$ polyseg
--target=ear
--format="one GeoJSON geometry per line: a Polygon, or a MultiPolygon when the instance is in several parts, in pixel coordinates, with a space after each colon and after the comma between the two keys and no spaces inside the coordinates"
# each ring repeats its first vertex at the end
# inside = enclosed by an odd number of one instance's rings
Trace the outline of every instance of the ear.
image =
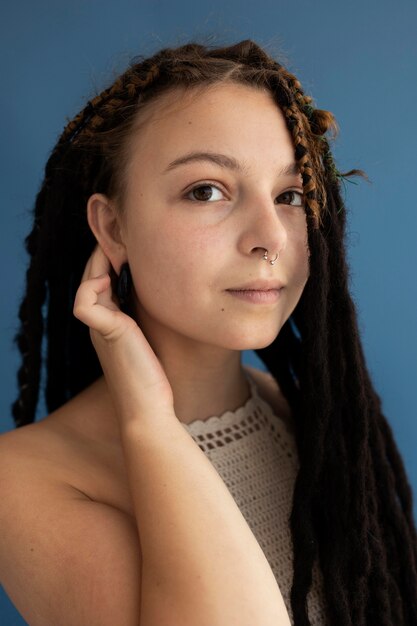
{"type": "Polygon", "coordinates": [[[106,255],[110,261],[113,268],[118,276],[121,267],[127,260],[126,248],[123,239],[121,223],[121,218],[116,209],[115,204],[105,195],[100,193],[96,193],[89,197],[87,205],[87,217],[88,223],[98,242],[106,255]]]}

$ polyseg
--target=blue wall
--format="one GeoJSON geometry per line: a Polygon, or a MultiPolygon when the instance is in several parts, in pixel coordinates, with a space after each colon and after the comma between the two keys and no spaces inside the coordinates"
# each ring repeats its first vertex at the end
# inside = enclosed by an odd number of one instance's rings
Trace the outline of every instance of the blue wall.
{"type": "MultiPolygon", "coordinates": [[[[0,268],[3,297],[0,312],[1,431],[11,429],[10,405],[15,398],[18,355],[12,345],[27,259],[22,242],[30,227],[30,210],[42,178],[45,161],[67,119],[74,116],[96,89],[100,89],[137,54],[150,54],[162,46],[179,44],[195,37],[217,35],[217,42],[227,44],[249,37],[286,55],[289,68],[299,77],[306,91],[312,94],[318,107],[333,111],[342,130],[333,149],[341,171],[359,167],[367,172],[373,184],[354,178],[358,184],[346,184],[346,201],[349,212],[349,258],[351,270],[351,290],[357,306],[366,359],[375,385],[383,401],[383,410],[391,422],[414,492],[417,486],[417,430],[415,389],[417,385],[417,282],[414,275],[417,264],[417,214],[414,191],[417,77],[417,49],[415,32],[417,5],[414,1],[354,0],[346,2],[331,0],[266,1],[250,2],[233,0],[200,4],[195,2],[158,0],[138,2],[123,0],[19,1],[2,5],[0,20],[0,44],[2,140],[0,146],[2,189],[0,268]]],[[[0,596],[0,623],[9,626],[23,623],[5,595],[0,596]]],[[[244,353],[244,362],[260,365],[253,352],[244,353]]],[[[43,404],[38,410],[38,417],[45,415],[43,404]]]]}

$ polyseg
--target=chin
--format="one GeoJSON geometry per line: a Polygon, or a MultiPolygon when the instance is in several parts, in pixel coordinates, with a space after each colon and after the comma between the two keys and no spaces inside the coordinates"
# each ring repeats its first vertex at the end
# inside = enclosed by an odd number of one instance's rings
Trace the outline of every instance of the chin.
{"type": "Polygon", "coordinates": [[[272,344],[278,335],[282,325],[280,325],[278,329],[276,327],[268,329],[267,324],[263,324],[263,328],[258,328],[254,329],[254,325],[250,328],[244,331],[240,330],[237,335],[230,337],[225,346],[230,349],[242,351],[245,350],[253,350],[265,348],[272,344]]]}

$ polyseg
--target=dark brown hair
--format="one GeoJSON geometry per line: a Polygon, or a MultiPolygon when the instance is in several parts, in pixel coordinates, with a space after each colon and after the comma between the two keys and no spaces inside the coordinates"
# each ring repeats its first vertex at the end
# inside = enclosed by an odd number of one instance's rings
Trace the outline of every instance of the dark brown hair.
{"type": "Polygon", "coordinates": [[[295,310],[271,345],[255,351],[279,384],[292,409],[300,468],[296,479],[290,524],[294,551],[294,575],[290,600],[295,626],[309,626],[306,598],[312,582],[312,567],[318,557],[323,577],[329,626],[415,626],[417,622],[417,535],[412,510],[412,493],[400,455],[367,368],[359,334],[355,307],[349,292],[345,245],[346,212],[340,191],[343,177],[364,173],[357,169],[341,175],[334,164],[326,134],[338,131],[333,113],[315,108],[311,97],[305,95],[298,79],[254,41],[245,40],[225,48],[194,43],[161,50],[149,58],[136,57],[111,86],[92,99],[64,130],[46,163],[45,176],[36,200],[33,229],[25,240],[30,259],[26,287],[19,311],[21,326],[15,338],[24,360],[18,372],[19,396],[11,408],[17,428],[34,421],[38,399],[42,360],[42,338],[46,334],[47,343],[45,399],[51,413],[103,374],[89,335],[89,329],[73,316],[73,303],[85,264],[96,243],[86,218],[86,201],[95,191],[122,198],[129,139],[138,123],[146,123],[145,112],[157,106],[159,96],[176,87],[190,91],[229,81],[268,90],[284,114],[294,144],[295,158],[302,174],[310,254],[310,276],[295,310]]]}

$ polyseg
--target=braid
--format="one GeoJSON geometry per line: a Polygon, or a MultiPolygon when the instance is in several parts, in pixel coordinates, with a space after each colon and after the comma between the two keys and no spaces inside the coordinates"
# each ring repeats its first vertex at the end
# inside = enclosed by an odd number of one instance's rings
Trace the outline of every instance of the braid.
{"type": "Polygon", "coordinates": [[[41,208],[47,191],[44,184],[38,196],[33,229],[25,240],[25,246],[28,253],[33,257],[26,273],[26,293],[20,305],[18,314],[21,326],[14,339],[22,355],[22,364],[18,371],[17,376],[19,387],[19,396],[12,406],[12,412],[17,428],[27,423],[24,417],[27,410],[34,415],[38,399],[41,369],[41,347],[44,325],[43,326],[42,306],[45,300],[46,292],[43,277],[43,267],[39,258],[36,254],[42,234],[41,208]]]}
{"type": "MultiPolygon", "coordinates": [[[[345,215],[337,188],[333,186],[328,208],[333,212],[324,228],[329,234],[329,265],[332,269],[334,283],[326,298],[332,304],[326,318],[322,310],[318,320],[311,308],[309,317],[302,315],[299,323],[307,342],[305,347],[306,375],[320,370],[316,349],[308,344],[309,334],[318,335],[321,331],[320,322],[325,319],[326,333],[331,339],[328,362],[338,364],[337,371],[331,370],[330,388],[334,399],[327,423],[326,458],[322,459],[322,471],[312,512],[321,547],[320,560],[325,579],[334,581],[328,592],[330,622],[344,624],[411,624],[417,615],[415,607],[415,565],[417,558],[415,547],[415,527],[410,515],[407,531],[398,529],[397,540],[401,547],[404,535],[410,539],[404,543],[409,558],[390,552],[388,534],[393,526],[383,512],[389,510],[391,514],[398,509],[393,501],[387,503],[387,493],[391,491],[387,468],[378,470],[383,449],[379,445],[386,421],[380,412],[380,401],[372,389],[358,335],[354,306],[347,292],[345,263],[340,253],[345,215]],[[408,602],[402,602],[403,610],[409,612],[409,618],[401,616],[398,586],[400,579],[391,566],[396,561],[409,574],[409,583],[399,585],[408,602]],[[323,503],[334,502],[338,503],[323,515],[323,503]],[[355,340],[346,337],[346,328],[352,329],[355,340]],[[352,371],[364,372],[363,379],[352,376],[352,371]],[[331,245],[331,236],[337,236],[340,245],[331,245]],[[346,607],[350,607],[351,621],[346,621],[346,607]]],[[[320,442],[321,432],[316,432],[318,425],[313,416],[311,406],[305,405],[300,411],[313,425],[310,432],[304,432],[307,442],[306,453],[315,451],[320,442]]],[[[320,421],[325,419],[324,396],[330,395],[320,379],[314,382],[304,381],[312,386],[319,401],[320,421]]],[[[326,282],[327,266],[320,269],[316,268],[312,271],[310,288],[312,292],[319,288],[319,282],[326,282]]],[[[293,530],[296,554],[300,545],[297,535],[304,524],[304,518],[296,516],[295,505],[293,530]]],[[[319,459],[305,459],[306,471],[312,471],[319,459]]],[[[407,510],[411,512],[411,491],[406,489],[407,510]]],[[[294,584],[293,607],[298,585],[294,584]]],[[[397,478],[405,476],[403,470],[397,473],[397,478]]],[[[305,623],[305,614],[300,616],[300,623],[305,623]]],[[[296,424],[302,418],[296,411],[296,424]]],[[[314,396],[307,393],[305,397],[310,399],[314,396]]],[[[301,480],[302,468],[297,481],[301,480]]]]}
{"type": "MultiPolygon", "coordinates": [[[[332,581],[325,589],[330,623],[360,626],[364,624],[412,624],[416,619],[416,568],[417,558],[415,525],[412,516],[412,496],[401,459],[392,437],[390,427],[381,412],[380,402],[369,378],[359,337],[354,306],[348,293],[348,272],[342,250],[345,222],[345,213],[337,184],[333,159],[325,151],[328,144],[323,140],[324,156],[323,162],[328,192],[327,209],[321,216],[321,230],[310,229],[311,269],[309,282],[293,315],[301,331],[304,362],[298,361],[298,376],[304,391],[299,402],[293,402],[281,380],[280,336],[288,332],[285,324],[276,341],[276,353],[272,348],[256,351],[279,382],[293,409],[300,460],[300,469],[295,486],[293,508],[290,520],[294,549],[294,577],[291,592],[291,603],[295,625],[309,624],[305,602],[311,583],[311,572],[317,538],[320,562],[325,582],[332,581]],[[394,496],[396,489],[403,495],[405,516],[399,509],[394,496]],[[385,460],[386,450],[392,450],[392,469],[385,460]],[[337,370],[327,368],[327,363],[337,363],[337,370]],[[362,372],[363,376],[352,376],[352,372],[362,372]],[[321,232],[326,233],[327,243],[322,238],[321,232]],[[314,296],[315,307],[310,306],[314,296]]],[[[300,136],[299,123],[296,114],[292,131],[300,136]]]]}
{"type": "MultiPolygon", "coordinates": [[[[42,308],[46,295],[46,282],[49,282],[49,308],[47,332],[49,338],[48,347],[46,401],[50,410],[57,408],[73,395],[69,390],[69,380],[78,380],[75,389],[83,389],[85,367],[79,368],[78,359],[64,361],[61,355],[68,354],[68,350],[85,345],[86,331],[72,315],[72,305],[78,285],[73,282],[71,292],[66,292],[64,280],[56,272],[47,278],[43,256],[37,253],[40,246],[46,252],[51,231],[57,237],[59,228],[65,241],[65,220],[61,223],[48,214],[49,225],[43,228],[44,213],[47,207],[51,205],[54,194],[59,193],[59,172],[62,168],[66,153],[71,153],[70,145],[84,145],[85,138],[95,134],[113,119],[114,111],[120,107],[124,100],[130,101],[135,90],[152,82],[158,75],[158,66],[152,64],[148,70],[144,64],[145,73],[141,75],[131,68],[110,87],[88,102],[86,106],[64,129],[46,164],[44,181],[36,199],[33,229],[25,240],[26,250],[32,258],[26,276],[26,292],[19,309],[19,318],[22,324],[14,340],[22,354],[23,362],[18,372],[19,396],[12,406],[12,413],[17,428],[33,421],[39,394],[41,359],[41,345],[44,328],[42,308]],[[62,302],[68,302],[67,310],[62,312],[62,302]]],[[[95,354],[89,353],[86,365],[95,378],[102,372],[95,354]]],[[[83,153],[82,164],[82,174],[87,177],[94,159],[83,153]]],[[[86,252],[85,262],[89,256],[86,252]]]]}
{"type": "Polygon", "coordinates": [[[295,158],[302,176],[308,232],[310,275],[298,304],[272,344],[255,351],[277,381],[290,406],[294,420],[295,437],[300,466],[294,486],[293,505],[289,521],[293,547],[293,577],[290,601],[295,626],[310,626],[307,603],[316,563],[323,575],[327,623],[342,626],[388,625],[409,626],[417,623],[417,534],[413,517],[412,493],[400,454],[368,372],[360,338],[355,307],[348,290],[349,272],[345,258],[346,211],[339,191],[342,179],[352,175],[367,176],[359,169],[342,174],[337,169],[325,133],[338,131],[333,113],[315,108],[311,97],[304,93],[298,79],[251,40],[213,49],[193,42],[174,49],[164,48],[148,59],[136,57],[128,68],[112,85],[91,99],[80,113],[67,123],[45,166],[45,176],[35,204],[33,229],[24,241],[31,260],[26,275],[26,291],[19,309],[20,329],[14,338],[23,357],[18,373],[19,395],[11,410],[17,427],[34,420],[40,384],[42,338],[46,333],[47,347],[45,396],[48,412],[57,409],[103,374],[87,328],[72,314],[74,299],[83,271],[96,242],[86,218],[86,202],[97,191],[123,198],[129,139],[148,107],[153,111],[159,96],[177,87],[190,90],[199,85],[209,86],[229,81],[269,90],[282,112],[293,141],[295,158]],[[46,299],[47,319],[41,313],[46,299]]]}
{"type": "Polygon", "coordinates": [[[283,109],[288,121],[288,126],[292,134],[295,148],[295,157],[300,169],[302,175],[305,198],[306,205],[310,208],[314,216],[316,223],[320,221],[320,208],[317,199],[317,184],[315,180],[313,165],[308,149],[308,145],[303,128],[301,123],[299,110],[294,103],[283,109]]]}

